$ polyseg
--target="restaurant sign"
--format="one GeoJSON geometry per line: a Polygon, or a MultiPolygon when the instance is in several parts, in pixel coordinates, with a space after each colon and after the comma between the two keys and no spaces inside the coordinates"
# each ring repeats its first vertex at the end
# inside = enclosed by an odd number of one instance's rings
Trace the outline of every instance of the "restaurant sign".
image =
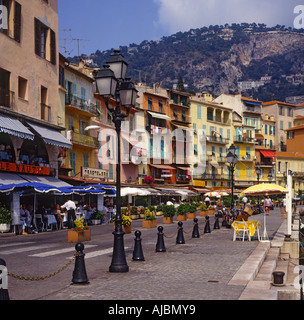
{"type": "Polygon", "coordinates": [[[32,166],[34,165],[19,164],[7,162],[1,162],[0,160],[0,171],[10,172],[23,173],[27,174],[44,175],[50,175],[50,168],[48,167],[32,166]]]}
{"type": "Polygon", "coordinates": [[[84,167],[81,167],[82,171],[82,177],[85,178],[92,178],[107,179],[109,175],[107,170],[84,167]]]}

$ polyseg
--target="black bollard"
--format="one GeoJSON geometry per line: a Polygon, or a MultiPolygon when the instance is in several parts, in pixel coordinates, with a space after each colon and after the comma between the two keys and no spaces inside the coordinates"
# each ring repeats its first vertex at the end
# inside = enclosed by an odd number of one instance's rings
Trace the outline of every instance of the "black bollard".
{"type": "Polygon", "coordinates": [[[180,220],[178,223],[178,232],[176,240],[176,244],[185,244],[185,242],[183,234],[183,224],[180,220]]]}
{"type": "Polygon", "coordinates": [[[135,244],[133,254],[133,258],[132,256],[133,261],[145,261],[142,248],[141,241],[140,235],[141,237],[141,232],[137,230],[135,233],[135,244]]]}
{"type": "Polygon", "coordinates": [[[6,264],[4,260],[2,259],[0,259],[0,301],[3,300],[10,300],[9,294],[8,291],[8,286],[7,273],[6,264]]]}
{"type": "Polygon", "coordinates": [[[205,220],[206,219],[205,225],[204,232],[205,233],[211,233],[210,225],[209,216],[206,216],[205,220]]]}
{"type": "Polygon", "coordinates": [[[194,218],[194,226],[192,234],[192,238],[200,238],[199,230],[198,225],[198,219],[196,218],[194,218]]]}
{"type": "Polygon", "coordinates": [[[219,217],[218,214],[215,214],[215,218],[214,229],[220,229],[219,221],[219,217]]]}
{"type": "Polygon", "coordinates": [[[160,226],[158,228],[158,237],[156,247],[156,252],[166,252],[165,244],[164,243],[164,239],[163,228],[164,227],[160,226]]]}
{"type": "Polygon", "coordinates": [[[75,247],[75,248],[78,253],[75,260],[75,265],[74,269],[73,274],[72,284],[85,284],[89,283],[86,272],[84,257],[85,255],[83,252],[84,248],[84,244],[82,243],[77,243],[75,247]]]}

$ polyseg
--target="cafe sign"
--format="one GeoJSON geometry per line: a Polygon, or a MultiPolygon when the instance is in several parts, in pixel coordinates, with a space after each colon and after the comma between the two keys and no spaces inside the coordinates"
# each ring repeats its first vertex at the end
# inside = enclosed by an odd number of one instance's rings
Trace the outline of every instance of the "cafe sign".
{"type": "Polygon", "coordinates": [[[43,167],[30,165],[24,164],[19,164],[7,162],[1,162],[0,160],[0,171],[11,172],[27,174],[44,175],[50,175],[50,168],[48,167],[43,167]]]}
{"type": "Polygon", "coordinates": [[[82,177],[85,178],[92,178],[107,179],[109,175],[107,170],[84,167],[81,167],[82,171],[82,177]]]}

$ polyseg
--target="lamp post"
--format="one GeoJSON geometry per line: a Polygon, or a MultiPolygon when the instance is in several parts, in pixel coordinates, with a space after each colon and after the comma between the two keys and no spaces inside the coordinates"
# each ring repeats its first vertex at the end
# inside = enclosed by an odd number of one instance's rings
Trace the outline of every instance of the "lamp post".
{"type": "Polygon", "coordinates": [[[255,169],[257,177],[257,181],[259,185],[259,183],[261,172],[260,163],[258,162],[257,161],[255,169]]]}
{"type": "Polygon", "coordinates": [[[227,161],[229,165],[229,168],[231,176],[232,193],[231,200],[231,208],[235,207],[234,206],[234,172],[235,166],[238,161],[238,158],[236,154],[236,149],[234,145],[232,144],[228,150],[227,157],[227,161]]]}
{"type": "Polygon", "coordinates": [[[137,95],[137,91],[134,85],[129,78],[125,78],[128,64],[120,53],[120,50],[116,50],[111,55],[109,59],[102,69],[99,70],[95,78],[97,91],[104,99],[107,108],[111,113],[117,136],[117,154],[116,177],[116,211],[115,228],[113,233],[114,237],[114,244],[112,262],[109,268],[109,272],[128,272],[129,268],[126,261],[122,225],[121,205],[120,174],[121,157],[120,148],[121,122],[125,120],[129,115],[130,109],[135,107],[137,95]],[[114,99],[115,103],[115,108],[110,107],[109,102],[110,99],[114,99]],[[126,113],[121,111],[121,106],[126,107],[126,113]]]}

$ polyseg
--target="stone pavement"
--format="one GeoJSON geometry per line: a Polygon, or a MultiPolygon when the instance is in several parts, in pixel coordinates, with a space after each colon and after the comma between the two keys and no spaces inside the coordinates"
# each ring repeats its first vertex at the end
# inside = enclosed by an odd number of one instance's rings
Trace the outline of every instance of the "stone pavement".
{"type": "MultiPolygon", "coordinates": [[[[176,237],[165,238],[166,253],[155,253],[156,241],[145,241],[145,231],[139,226],[138,230],[142,231],[142,244],[145,260],[141,262],[132,261],[132,250],[125,250],[130,272],[118,274],[108,272],[108,268],[101,264],[100,274],[92,274],[88,272],[89,284],[80,286],[70,285],[61,290],[43,297],[44,300],[176,300],[238,300],[248,285],[248,281],[233,281],[240,270],[244,270],[247,277],[251,271],[248,268],[248,275],[244,267],[248,258],[254,258],[253,264],[260,265],[263,254],[251,255],[258,251],[261,247],[265,249],[269,245],[256,240],[250,241],[232,241],[233,229],[222,228],[218,230],[213,230],[213,216],[211,220],[211,234],[203,234],[203,227],[204,217],[199,217],[201,238],[192,239],[190,232],[193,224],[190,220],[184,223],[184,230],[188,233],[184,233],[185,244],[175,244],[176,237]]],[[[276,208],[270,214],[266,221],[268,235],[271,240],[275,233],[285,221],[280,214],[280,210],[276,208]]],[[[176,229],[171,227],[167,234],[168,227],[164,226],[164,233],[169,237],[173,235],[176,229]]],[[[263,215],[252,216],[252,220],[263,220],[263,215]]],[[[154,229],[155,235],[158,230],[154,229]]]]}

